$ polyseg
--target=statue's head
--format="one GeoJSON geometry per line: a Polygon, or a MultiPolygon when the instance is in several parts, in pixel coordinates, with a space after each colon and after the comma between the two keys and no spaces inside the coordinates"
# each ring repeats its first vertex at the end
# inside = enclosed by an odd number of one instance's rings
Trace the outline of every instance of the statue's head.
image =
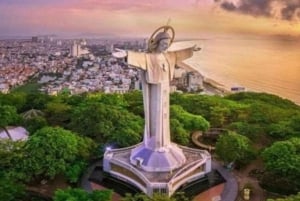
{"type": "Polygon", "coordinates": [[[170,35],[166,32],[159,32],[155,37],[154,39],[156,46],[154,49],[155,52],[164,52],[168,49],[171,44],[171,39],[170,35]]]}
{"type": "Polygon", "coordinates": [[[164,52],[166,51],[173,41],[175,36],[175,33],[174,28],[168,25],[164,25],[156,29],[152,34],[148,42],[148,51],[153,52],[160,52],[158,53],[164,52]],[[170,32],[171,35],[170,36],[168,32],[170,32]]]}

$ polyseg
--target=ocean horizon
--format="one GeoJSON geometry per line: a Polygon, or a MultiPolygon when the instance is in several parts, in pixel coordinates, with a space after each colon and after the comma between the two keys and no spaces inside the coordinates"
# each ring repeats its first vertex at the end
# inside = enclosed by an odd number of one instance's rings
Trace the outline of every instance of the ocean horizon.
{"type": "Polygon", "coordinates": [[[300,105],[300,40],[289,40],[278,38],[253,38],[233,37],[231,38],[214,38],[202,40],[188,41],[183,41],[175,43],[172,49],[183,48],[189,46],[196,45],[202,48],[200,52],[195,52],[193,57],[184,62],[198,69],[201,74],[207,78],[221,84],[221,86],[230,91],[231,87],[241,86],[246,88],[246,91],[263,92],[274,94],[292,101],[300,105]]]}

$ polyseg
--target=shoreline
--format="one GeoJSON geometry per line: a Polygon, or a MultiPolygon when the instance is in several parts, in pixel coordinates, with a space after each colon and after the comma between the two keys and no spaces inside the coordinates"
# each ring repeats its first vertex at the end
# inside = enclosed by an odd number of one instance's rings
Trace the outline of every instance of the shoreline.
{"type": "Polygon", "coordinates": [[[204,91],[203,92],[209,95],[220,95],[222,96],[227,95],[232,93],[230,90],[226,89],[225,85],[222,84],[208,77],[203,75],[198,68],[192,65],[185,63],[181,63],[180,66],[181,66],[185,69],[190,69],[185,71],[188,72],[193,72],[198,74],[203,77],[203,78],[202,82],[204,91]]]}
{"type": "Polygon", "coordinates": [[[184,62],[180,62],[180,63],[178,66],[185,70],[188,74],[188,72],[193,72],[198,74],[202,76],[203,78],[203,83],[204,93],[206,93],[212,95],[222,95],[220,96],[226,95],[232,93],[230,90],[226,89],[225,85],[222,84],[208,77],[203,75],[197,67],[190,64],[188,64],[184,62]]]}
{"type": "Polygon", "coordinates": [[[226,87],[218,82],[210,78],[202,76],[204,77],[203,81],[203,85],[204,89],[208,91],[209,92],[214,92],[215,95],[227,95],[233,93],[230,90],[226,89],[226,87]]]}
{"type": "MultiPolygon", "coordinates": [[[[229,89],[228,89],[222,84],[210,78],[205,76],[198,71],[195,71],[195,73],[199,73],[203,78],[203,93],[209,95],[218,95],[223,96],[232,94],[237,92],[232,91],[229,89]]],[[[252,92],[261,93],[265,93],[275,95],[283,99],[286,99],[294,103],[295,104],[300,106],[300,102],[298,102],[292,99],[284,97],[274,93],[264,92],[259,92],[250,90],[251,93],[252,92]]],[[[246,89],[243,91],[239,91],[242,92],[250,92],[246,89]]]]}

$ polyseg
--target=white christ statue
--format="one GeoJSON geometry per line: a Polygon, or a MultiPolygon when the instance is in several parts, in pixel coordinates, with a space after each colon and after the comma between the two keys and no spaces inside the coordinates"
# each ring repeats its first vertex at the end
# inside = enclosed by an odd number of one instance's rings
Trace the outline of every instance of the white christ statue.
{"type": "Polygon", "coordinates": [[[191,57],[194,51],[201,50],[195,46],[174,51],[167,51],[174,38],[174,31],[172,27],[168,26],[163,26],[156,30],[152,36],[149,43],[148,52],[141,52],[127,51],[112,53],[116,57],[127,57],[127,63],[131,66],[142,70],[141,76],[143,96],[144,105],[145,125],[143,143],[132,151],[130,159],[131,163],[139,166],[146,171],[170,171],[181,166],[185,163],[185,157],[183,154],[181,149],[175,144],[171,143],[170,136],[169,105],[170,81],[174,78],[175,65],[192,70],[188,65],[184,65],[182,61],[191,57]],[[173,35],[171,38],[167,30],[172,30],[173,35]],[[161,29],[165,30],[158,32],[161,29]]]}

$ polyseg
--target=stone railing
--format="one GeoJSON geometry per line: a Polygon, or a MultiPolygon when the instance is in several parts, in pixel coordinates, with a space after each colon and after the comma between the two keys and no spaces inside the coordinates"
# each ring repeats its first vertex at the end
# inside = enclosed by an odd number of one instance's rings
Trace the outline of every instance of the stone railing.
{"type": "MultiPolygon", "coordinates": [[[[170,183],[174,184],[173,185],[173,188],[177,189],[178,188],[183,184],[194,177],[197,178],[197,176],[195,175],[190,175],[190,173],[201,166],[205,165],[206,161],[207,160],[198,160],[192,163],[191,163],[183,168],[173,176],[170,183]]],[[[199,172],[199,174],[198,176],[206,174],[202,167],[203,172],[199,172]]]]}
{"type": "Polygon", "coordinates": [[[111,166],[112,164],[117,165],[127,170],[128,170],[127,174],[121,171],[115,171],[111,169],[110,173],[114,174],[122,178],[127,180],[131,183],[139,188],[144,192],[147,193],[147,187],[149,184],[149,182],[147,178],[140,172],[132,166],[123,161],[122,161],[114,158],[110,160],[111,166]]]}

